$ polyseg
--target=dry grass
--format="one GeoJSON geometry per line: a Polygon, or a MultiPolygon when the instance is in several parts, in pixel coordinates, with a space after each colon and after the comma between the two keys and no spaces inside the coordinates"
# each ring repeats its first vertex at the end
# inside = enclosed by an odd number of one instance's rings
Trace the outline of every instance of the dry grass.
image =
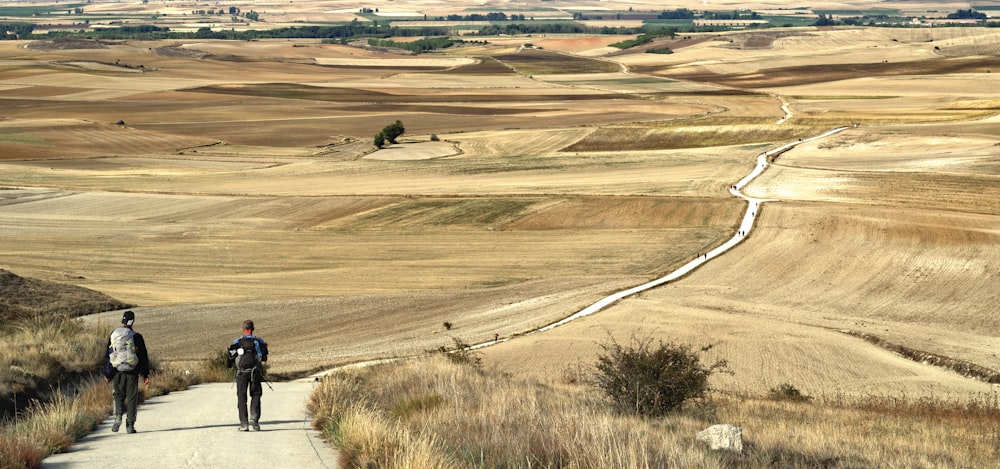
{"type": "Polygon", "coordinates": [[[497,370],[483,371],[464,365],[457,365],[443,358],[435,358],[399,365],[381,366],[354,373],[339,373],[326,378],[309,403],[317,428],[323,429],[340,452],[347,467],[426,467],[504,467],[691,467],[712,460],[693,448],[692,440],[668,430],[674,437],[664,439],[655,422],[644,422],[610,415],[593,396],[568,394],[546,387],[520,383],[504,378],[497,370]]]}
{"type": "Polygon", "coordinates": [[[916,399],[906,396],[870,396],[863,399],[829,396],[798,402],[716,394],[707,402],[661,419],[645,419],[616,415],[588,389],[576,386],[550,386],[511,379],[495,368],[482,370],[436,357],[401,364],[385,365],[362,371],[339,372],[326,378],[308,402],[315,424],[343,454],[346,467],[764,467],[815,468],[882,467],[891,468],[988,467],[995,461],[1000,435],[996,430],[1000,417],[997,395],[986,395],[963,401],[945,401],[933,398],[916,399]],[[693,436],[702,429],[720,421],[741,426],[746,447],[742,455],[715,453],[695,443],[693,436]]]}
{"type": "Polygon", "coordinates": [[[25,322],[8,332],[0,333],[0,393],[4,402],[3,410],[6,415],[17,406],[6,400],[19,393],[21,406],[30,399],[45,399],[50,396],[48,388],[56,385],[61,380],[70,379],[74,376],[88,375],[96,370],[106,354],[107,332],[98,326],[85,327],[79,322],[61,318],[40,318],[36,321],[25,322]]]}
{"type": "MultiPolygon", "coordinates": [[[[0,433],[0,467],[7,469],[35,468],[49,454],[65,451],[79,438],[93,430],[112,410],[111,389],[100,374],[107,352],[108,334],[111,328],[103,323],[86,324],[81,320],[50,311],[66,307],[73,309],[72,299],[80,301],[82,307],[87,307],[93,299],[108,300],[105,296],[79,288],[24,278],[3,271],[6,282],[2,290],[5,300],[17,304],[26,297],[39,296],[27,302],[31,310],[18,320],[5,323],[0,333],[0,401],[4,426],[0,433]]],[[[193,373],[189,370],[160,369],[154,362],[149,384],[141,387],[140,400],[178,390],[206,379],[227,378],[213,363],[203,362],[193,373]]]]}
{"type": "Polygon", "coordinates": [[[902,395],[872,395],[861,399],[838,396],[825,396],[803,403],[738,398],[733,396],[720,396],[715,400],[718,421],[739,422],[752,446],[744,466],[755,467],[873,467],[896,468],[989,467],[994,465],[1000,449],[1000,433],[996,429],[1000,419],[1000,410],[996,394],[972,397],[961,401],[902,395]]]}

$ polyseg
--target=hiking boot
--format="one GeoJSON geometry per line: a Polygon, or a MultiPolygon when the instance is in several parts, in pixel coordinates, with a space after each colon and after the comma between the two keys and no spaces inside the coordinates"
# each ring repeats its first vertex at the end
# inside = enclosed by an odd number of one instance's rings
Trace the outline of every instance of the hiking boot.
{"type": "Polygon", "coordinates": [[[249,431],[248,425],[245,423],[241,423],[238,429],[238,431],[245,432],[249,431]]]}
{"type": "Polygon", "coordinates": [[[136,429],[135,431],[134,425],[126,424],[126,433],[131,434],[132,434],[136,433],[136,429]]]}
{"type": "Polygon", "coordinates": [[[259,425],[257,421],[251,421],[250,424],[254,431],[259,431],[261,430],[259,425]]]}
{"type": "Polygon", "coordinates": [[[111,428],[112,433],[113,432],[118,432],[120,428],[122,421],[122,417],[117,415],[111,428]]]}

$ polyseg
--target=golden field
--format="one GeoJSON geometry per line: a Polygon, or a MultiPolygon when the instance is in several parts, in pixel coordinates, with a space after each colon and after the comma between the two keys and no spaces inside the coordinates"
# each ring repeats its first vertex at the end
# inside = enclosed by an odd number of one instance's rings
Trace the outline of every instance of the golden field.
{"type": "MultiPolygon", "coordinates": [[[[856,336],[862,332],[905,347],[995,370],[999,368],[1000,242],[1000,77],[1000,33],[991,28],[849,29],[714,34],[668,42],[674,54],[614,53],[606,46],[621,38],[531,37],[543,50],[518,50],[526,38],[489,38],[489,44],[411,58],[307,40],[118,42],[82,44],[0,41],[0,267],[25,276],[81,285],[139,305],[137,325],[160,360],[180,362],[205,358],[237,334],[239,321],[250,316],[271,345],[273,371],[295,375],[368,359],[414,355],[460,338],[470,343],[509,338],[482,350],[487,360],[518,376],[557,381],[566,369],[592,362],[607,334],[648,336],[695,344],[713,343],[734,371],[712,383],[722,390],[756,395],[787,382],[809,394],[967,396],[993,392],[992,385],[901,356],[856,336]],[[656,278],[731,237],[746,205],[726,190],[750,171],[759,152],[842,125],[860,125],[785,152],[745,193],[768,200],[748,241],[679,281],[625,300],[596,314],[543,333],[523,334],[567,316],[612,292],[656,278]],[[407,126],[402,144],[376,151],[371,136],[398,118],[407,126]]],[[[113,323],[116,313],[93,317],[113,323]]]]}

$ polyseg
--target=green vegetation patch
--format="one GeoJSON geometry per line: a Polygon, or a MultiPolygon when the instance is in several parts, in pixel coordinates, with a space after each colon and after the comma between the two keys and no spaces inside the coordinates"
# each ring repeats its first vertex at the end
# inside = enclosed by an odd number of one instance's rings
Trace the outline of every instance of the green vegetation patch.
{"type": "Polygon", "coordinates": [[[610,73],[617,72],[620,68],[618,64],[599,60],[570,56],[546,51],[532,50],[524,50],[518,53],[494,57],[498,60],[509,65],[519,72],[528,75],[582,74],[591,73],[610,73]]]}
{"type": "Polygon", "coordinates": [[[610,46],[622,49],[627,49],[651,43],[655,39],[661,37],[674,37],[674,30],[664,30],[662,31],[649,32],[639,35],[636,39],[627,40],[611,44],[610,46]]]}
{"type": "Polygon", "coordinates": [[[865,10],[857,9],[814,9],[814,13],[818,15],[849,16],[900,16],[900,10],[896,9],[869,9],[865,10]]]}
{"type": "Polygon", "coordinates": [[[646,126],[625,126],[603,127],[591,133],[584,138],[562,150],[568,152],[609,151],[631,151],[712,147],[783,141],[787,141],[814,135],[816,128],[807,126],[773,125],[732,125],[730,126],[714,126],[678,128],[662,128],[646,126]]]}
{"type": "Polygon", "coordinates": [[[42,146],[54,146],[53,143],[43,138],[18,130],[0,130],[0,142],[42,146]]]}
{"type": "Polygon", "coordinates": [[[423,199],[404,202],[387,207],[358,220],[357,224],[368,227],[389,226],[490,226],[508,222],[517,218],[529,207],[535,203],[535,199],[493,198],[477,198],[475,199],[423,199]]]}
{"type": "MultiPolygon", "coordinates": [[[[288,83],[266,83],[264,84],[248,84],[216,85],[187,89],[183,91],[287,99],[301,99],[336,102],[353,103],[362,102],[367,104],[374,103],[398,106],[411,103],[484,103],[497,102],[510,103],[511,96],[488,94],[452,95],[418,95],[392,94],[376,91],[354,88],[321,87],[288,83]]],[[[516,97],[518,102],[581,101],[586,100],[620,99],[624,96],[611,92],[604,94],[584,94],[521,96],[516,97]]]]}
{"type": "Polygon", "coordinates": [[[817,19],[815,16],[800,16],[780,15],[778,16],[762,15],[761,18],[767,20],[772,25],[784,27],[799,27],[816,25],[817,19]]]}
{"type": "Polygon", "coordinates": [[[490,57],[480,58],[476,63],[462,66],[446,72],[450,74],[473,75],[489,75],[493,76],[497,75],[512,74],[516,73],[512,68],[490,57]]]}
{"type": "Polygon", "coordinates": [[[451,39],[450,37],[430,37],[408,42],[395,41],[386,39],[368,39],[369,46],[400,49],[418,53],[432,51],[451,47],[465,41],[451,39]]]}
{"type": "Polygon", "coordinates": [[[263,83],[265,84],[229,85],[214,85],[184,90],[195,92],[288,99],[300,99],[353,102],[362,101],[376,101],[380,102],[395,99],[392,95],[381,92],[352,88],[320,87],[288,83],[263,83]]]}
{"type": "Polygon", "coordinates": [[[89,6],[86,4],[54,4],[52,5],[24,6],[4,6],[0,7],[0,16],[9,17],[17,17],[21,18],[39,15],[50,15],[54,14],[63,15],[68,11],[72,11],[76,8],[89,6]]]}

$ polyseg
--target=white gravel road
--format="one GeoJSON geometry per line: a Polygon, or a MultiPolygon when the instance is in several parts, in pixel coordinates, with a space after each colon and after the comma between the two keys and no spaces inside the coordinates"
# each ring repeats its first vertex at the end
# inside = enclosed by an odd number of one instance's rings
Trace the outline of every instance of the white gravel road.
{"type": "Polygon", "coordinates": [[[311,426],[306,411],[306,401],[315,384],[311,382],[272,383],[273,389],[263,388],[261,432],[239,432],[235,388],[232,383],[217,383],[198,385],[187,390],[149,399],[139,407],[135,434],[126,434],[124,424],[118,433],[111,432],[111,417],[102,423],[95,431],[72,446],[69,452],[50,456],[43,461],[42,469],[74,468],[211,468],[262,467],[273,468],[330,469],[339,467],[336,454],[311,426]]]}

